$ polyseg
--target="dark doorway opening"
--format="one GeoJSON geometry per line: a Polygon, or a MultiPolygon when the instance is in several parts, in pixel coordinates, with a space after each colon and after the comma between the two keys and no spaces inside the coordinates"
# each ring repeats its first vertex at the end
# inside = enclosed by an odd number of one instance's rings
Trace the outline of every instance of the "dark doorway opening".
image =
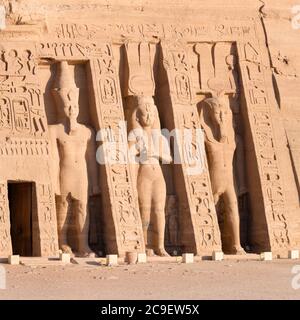
{"type": "Polygon", "coordinates": [[[34,184],[30,182],[8,182],[8,195],[10,214],[11,230],[11,234],[13,254],[24,256],[33,256],[34,251],[33,244],[33,217],[35,208],[34,193],[34,184]]]}

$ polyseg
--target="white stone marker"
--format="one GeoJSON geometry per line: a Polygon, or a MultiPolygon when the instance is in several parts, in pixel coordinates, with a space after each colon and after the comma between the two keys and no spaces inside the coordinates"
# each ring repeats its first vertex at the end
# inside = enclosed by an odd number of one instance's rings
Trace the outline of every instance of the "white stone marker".
{"type": "Polygon", "coordinates": [[[146,263],[147,261],[147,257],[146,253],[138,253],[138,257],[137,262],[140,263],[146,263]]]}
{"type": "Polygon", "coordinates": [[[182,262],[187,264],[188,263],[193,263],[194,261],[194,254],[192,253],[184,253],[183,255],[182,253],[182,258],[183,258],[182,262]]]}
{"type": "Polygon", "coordinates": [[[108,255],[106,255],[106,265],[110,266],[117,265],[118,265],[118,255],[112,254],[108,255]]]}
{"type": "Polygon", "coordinates": [[[273,259],[272,256],[272,252],[265,252],[261,253],[260,257],[262,261],[271,261],[273,259]]]}
{"type": "Polygon", "coordinates": [[[70,255],[71,254],[65,253],[60,253],[59,256],[60,261],[62,261],[64,263],[70,263],[71,258],[70,255]]]}
{"type": "Polygon", "coordinates": [[[20,264],[20,256],[18,255],[9,255],[8,258],[8,263],[12,265],[16,265],[20,264]]]}
{"type": "Polygon", "coordinates": [[[224,253],[221,251],[213,251],[212,256],[212,260],[215,261],[222,261],[224,258],[224,253]]]}
{"type": "Polygon", "coordinates": [[[291,259],[299,259],[299,250],[289,250],[288,254],[288,258],[291,259]]]}

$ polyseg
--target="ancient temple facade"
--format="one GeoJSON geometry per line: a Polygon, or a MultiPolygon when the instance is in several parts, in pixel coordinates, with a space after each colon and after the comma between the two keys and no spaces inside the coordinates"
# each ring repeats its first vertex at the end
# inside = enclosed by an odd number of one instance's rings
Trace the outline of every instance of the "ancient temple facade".
{"type": "Polygon", "coordinates": [[[286,130],[279,111],[264,25],[255,6],[241,11],[239,16],[234,15],[237,6],[217,11],[205,1],[191,1],[191,7],[177,1],[156,2],[155,9],[149,4],[125,1],[38,1],[4,1],[7,10],[6,27],[0,35],[0,257],[14,253],[26,256],[53,256],[59,252],[61,237],[76,251],[87,243],[94,252],[124,255],[128,251],[144,252],[151,243],[145,233],[162,242],[168,255],[189,252],[202,256],[210,255],[215,249],[230,253],[271,251],[280,254],[300,247],[300,212],[297,179],[298,165],[297,156],[286,141],[292,137],[286,130]],[[137,178],[128,159],[127,140],[128,129],[122,127],[122,122],[135,129],[137,123],[142,127],[139,112],[144,113],[142,105],[148,114],[153,113],[158,129],[167,132],[192,132],[192,140],[176,143],[174,137],[169,139],[172,159],[169,163],[156,162],[157,180],[148,177],[147,169],[138,169],[137,178]],[[158,228],[163,231],[145,229],[145,215],[161,217],[165,214],[158,228]],[[67,169],[66,157],[84,159],[91,156],[87,165],[67,169]],[[63,111],[69,106],[76,115],[66,130],[63,111]],[[108,146],[116,146],[115,161],[109,161],[112,157],[108,146]],[[88,212],[90,218],[80,223],[76,220],[88,212]],[[78,228],[85,233],[86,239],[78,239],[78,228]],[[72,134],[73,126],[81,129],[79,136],[72,134]],[[144,205],[147,201],[155,206],[148,210],[144,205]],[[185,161],[190,153],[193,162],[185,161]],[[199,132],[203,139],[196,139],[199,132]],[[178,150],[176,162],[173,157],[178,150]]]}

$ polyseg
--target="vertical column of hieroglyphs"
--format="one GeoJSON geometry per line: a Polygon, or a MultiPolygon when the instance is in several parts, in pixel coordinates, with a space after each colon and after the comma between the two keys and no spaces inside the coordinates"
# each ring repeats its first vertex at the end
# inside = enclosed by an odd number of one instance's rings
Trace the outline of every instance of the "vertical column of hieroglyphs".
{"type": "Polygon", "coordinates": [[[55,203],[53,197],[52,187],[51,184],[37,184],[37,197],[39,225],[41,252],[41,256],[48,256],[56,254],[58,251],[57,228],[55,210],[55,203]]]}
{"type": "Polygon", "coordinates": [[[7,255],[12,254],[12,250],[10,232],[10,225],[9,210],[8,206],[7,189],[7,184],[2,182],[0,184],[0,256],[4,256],[7,255]]]}
{"type": "MultiPolygon", "coordinates": [[[[0,154],[2,166],[5,166],[6,171],[1,170],[1,175],[5,175],[1,180],[17,180],[21,179],[38,183],[43,180],[45,181],[49,180],[49,172],[45,169],[45,172],[36,172],[37,168],[44,168],[48,168],[47,164],[49,152],[49,142],[47,136],[47,123],[44,109],[37,71],[37,58],[33,44],[10,43],[1,51],[0,70],[0,75],[1,79],[0,88],[0,154]]],[[[46,216],[44,209],[39,205],[38,215],[33,223],[36,227],[41,243],[41,247],[44,253],[55,253],[52,249],[52,242],[51,238],[56,235],[55,225],[56,221],[55,210],[49,198],[49,212],[46,214],[51,216],[51,222],[46,216]]],[[[37,203],[40,203],[38,192],[37,194],[37,203]]]]}
{"type": "Polygon", "coordinates": [[[112,48],[110,44],[102,44],[98,57],[90,60],[93,86],[95,94],[95,102],[101,131],[107,130],[108,135],[102,135],[103,146],[105,162],[105,171],[107,182],[107,187],[103,191],[104,203],[106,203],[105,210],[105,215],[112,217],[114,226],[108,226],[106,221],[106,243],[108,252],[117,250],[119,254],[123,254],[127,251],[144,251],[144,244],[141,221],[138,209],[137,197],[134,193],[132,179],[127,161],[128,157],[127,150],[127,134],[124,125],[124,114],[117,70],[112,52],[112,48]],[[104,146],[108,143],[107,146],[115,146],[114,155],[110,154],[111,149],[104,146]],[[114,232],[116,234],[107,234],[114,232]]]}
{"type": "MultiPolygon", "coordinates": [[[[189,141],[182,141],[183,145],[181,155],[181,164],[184,176],[184,181],[187,198],[187,206],[184,210],[181,203],[180,215],[185,216],[189,215],[192,222],[193,230],[188,231],[194,233],[196,247],[194,251],[198,254],[203,255],[209,253],[215,249],[220,249],[220,234],[210,184],[210,180],[207,168],[207,163],[203,143],[198,139],[196,139],[196,130],[201,127],[196,105],[194,101],[195,98],[191,81],[189,58],[185,46],[180,44],[171,44],[164,41],[162,47],[164,66],[167,72],[168,79],[175,124],[175,128],[183,130],[185,129],[193,131],[193,139],[191,144],[189,141]],[[193,154],[191,163],[186,162],[189,154],[193,154]],[[192,164],[196,160],[197,165],[192,164]]],[[[186,243],[183,237],[182,242],[185,247],[190,247],[190,244],[186,243]]]]}
{"type": "Polygon", "coordinates": [[[240,43],[238,47],[240,65],[245,96],[249,120],[251,129],[261,182],[261,188],[264,204],[265,215],[267,221],[270,245],[272,250],[279,250],[290,245],[290,238],[288,230],[288,221],[286,213],[283,183],[278,160],[278,153],[274,136],[274,129],[272,119],[270,102],[267,94],[266,81],[264,73],[264,67],[261,60],[260,50],[257,44],[247,43],[240,43]]]}

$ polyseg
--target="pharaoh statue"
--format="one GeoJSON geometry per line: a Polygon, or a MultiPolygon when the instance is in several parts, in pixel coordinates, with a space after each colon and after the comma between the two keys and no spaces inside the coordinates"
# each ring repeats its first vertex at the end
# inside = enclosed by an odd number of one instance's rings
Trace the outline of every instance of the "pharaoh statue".
{"type": "Polygon", "coordinates": [[[164,147],[164,138],[161,133],[160,122],[157,108],[151,96],[131,96],[126,99],[128,99],[129,111],[127,114],[129,137],[128,136],[131,159],[130,162],[137,186],[139,205],[141,216],[147,255],[151,255],[156,254],[160,256],[168,256],[164,246],[165,226],[166,185],[160,162],[170,163],[172,160],[169,152],[164,147]]]}
{"type": "Polygon", "coordinates": [[[241,254],[245,253],[240,244],[240,227],[238,203],[235,187],[235,183],[233,163],[237,144],[237,137],[234,130],[233,123],[233,117],[230,108],[226,103],[224,97],[216,96],[204,100],[201,117],[202,124],[205,134],[205,143],[208,160],[209,169],[215,205],[217,206],[222,201],[224,214],[224,232],[228,235],[230,240],[223,249],[225,253],[232,254],[241,254]]]}
{"type": "Polygon", "coordinates": [[[88,245],[89,231],[89,217],[88,200],[91,195],[99,194],[98,176],[95,152],[95,134],[93,129],[77,122],[79,112],[79,90],[75,85],[74,80],[70,73],[69,67],[67,61],[60,61],[57,66],[57,75],[56,82],[53,93],[58,109],[60,109],[62,115],[58,124],[49,126],[52,155],[52,177],[55,188],[57,212],[57,217],[59,246],[62,251],[66,253],[72,253],[72,250],[68,243],[67,235],[69,215],[73,215],[76,222],[76,239],[78,243],[78,255],[83,256],[91,256],[92,252],[88,245]]]}

